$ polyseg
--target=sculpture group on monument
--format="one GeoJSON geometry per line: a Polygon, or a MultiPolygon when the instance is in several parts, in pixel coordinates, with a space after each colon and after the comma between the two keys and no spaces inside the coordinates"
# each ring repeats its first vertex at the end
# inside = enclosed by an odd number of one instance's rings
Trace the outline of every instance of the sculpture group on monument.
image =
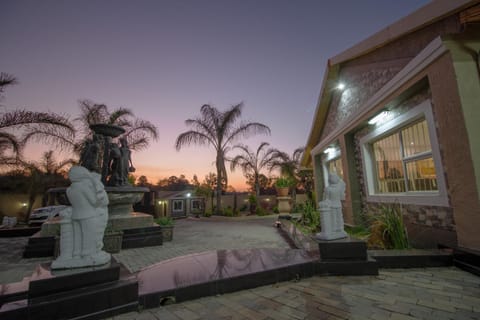
{"type": "Polygon", "coordinates": [[[135,170],[132,163],[130,150],[126,138],[119,138],[120,146],[112,141],[112,136],[118,132],[123,133],[123,129],[118,127],[102,125],[102,131],[106,128],[116,130],[114,134],[108,133],[103,135],[95,133],[92,138],[85,141],[80,157],[79,166],[73,166],[68,173],[71,184],[65,192],[71,205],[61,212],[60,231],[60,254],[52,264],[53,269],[70,268],[101,265],[110,262],[110,254],[103,250],[103,239],[109,215],[109,199],[104,185],[105,181],[109,187],[129,187],[128,174],[135,170]],[[103,139],[105,149],[102,150],[101,143],[103,139]]]}

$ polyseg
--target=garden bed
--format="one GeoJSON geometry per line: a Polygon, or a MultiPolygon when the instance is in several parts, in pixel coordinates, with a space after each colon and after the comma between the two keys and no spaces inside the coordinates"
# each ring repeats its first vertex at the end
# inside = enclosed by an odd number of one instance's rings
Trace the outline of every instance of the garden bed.
{"type": "MultiPolygon", "coordinates": [[[[368,256],[377,262],[379,268],[409,268],[432,267],[438,267],[453,266],[453,254],[452,250],[444,249],[403,249],[401,250],[367,250],[368,256]]],[[[298,228],[292,220],[282,220],[282,229],[286,234],[290,238],[297,248],[309,251],[319,251],[318,243],[315,239],[313,234],[309,235],[303,233],[300,228],[298,228]]]]}

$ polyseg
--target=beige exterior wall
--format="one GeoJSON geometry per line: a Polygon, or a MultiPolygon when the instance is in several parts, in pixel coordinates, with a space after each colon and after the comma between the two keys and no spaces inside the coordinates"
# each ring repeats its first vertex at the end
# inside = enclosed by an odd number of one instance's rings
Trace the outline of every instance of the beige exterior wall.
{"type": "MultiPolygon", "coordinates": [[[[260,195],[259,202],[263,207],[267,207],[271,209],[277,205],[276,195],[260,195]]],[[[237,209],[240,210],[245,204],[248,212],[249,206],[249,201],[248,203],[249,194],[237,194],[237,209]]],[[[225,208],[229,207],[234,208],[234,195],[223,195],[221,202],[223,207],[225,208]]],[[[307,196],[304,194],[296,194],[296,204],[303,204],[307,200],[307,196]]],[[[211,211],[211,200],[206,198],[206,211],[211,211]]],[[[216,201],[214,197],[214,206],[216,201]]]]}
{"type": "MultiPolygon", "coordinates": [[[[460,61],[465,57],[454,50],[451,54],[445,55],[434,65],[430,68],[429,76],[435,109],[435,117],[438,124],[438,134],[443,163],[447,180],[451,207],[453,208],[459,246],[476,250],[480,250],[480,208],[478,182],[479,152],[478,148],[480,134],[478,118],[480,95],[478,76],[471,73],[475,71],[475,66],[467,61],[460,61]],[[469,89],[477,86],[476,99],[472,98],[476,94],[469,89]],[[471,71],[464,68],[469,65],[473,67],[471,71]],[[457,89],[464,86],[468,88],[457,89]]],[[[450,41],[449,46],[453,45],[450,41]]]]}

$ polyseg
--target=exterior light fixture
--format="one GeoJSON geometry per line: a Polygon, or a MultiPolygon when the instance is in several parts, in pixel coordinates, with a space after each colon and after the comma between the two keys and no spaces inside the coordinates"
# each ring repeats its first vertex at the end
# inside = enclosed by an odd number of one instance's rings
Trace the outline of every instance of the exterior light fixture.
{"type": "Polygon", "coordinates": [[[368,121],[368,124],[373,125],[377,124],[378,123],[386,121],[390,116],[390,112],[388,111],[383,111],[368,121]]]}
{"type": "Polygon", "coordinates": [[[189,199],[191,197],[191,193],[187,193],[186,195],[189,199]]]}
{"type": "Polygon", "coordinates": [[[341,91],[345,89],[345,84],[341,82],[340,83],[339,82],[336,88],[336,89],[341,90],[341,91]]]}
{"type": "Polygon", "coordinates": [[[326,154],[330,154],[335,152],[337,150],[333,147],[330,147],[326,148],[323,152],[326,154]]]}
{"type": "Polygon", "coordinates": [[[27,205],[27,203],[23,202],[22,205],[22,207],[26,207],[27,205]]]}

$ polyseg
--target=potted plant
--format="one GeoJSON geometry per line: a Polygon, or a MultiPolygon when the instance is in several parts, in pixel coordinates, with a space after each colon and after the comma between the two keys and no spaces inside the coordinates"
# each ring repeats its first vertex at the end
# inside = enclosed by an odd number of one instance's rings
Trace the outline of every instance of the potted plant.
{"type": "Polygon", "coordinates": [[[285,176],[280,176],[282,177],[277,178],[275,182],[275,186],[277,191],[277,196],[281,197],[285,197],[288,196],[289,189],[292,184],[292,182],[290,178],[285,176]]]}
{"type": "Polygon", "coordinates": [[[174,220],[170,217],[169,216],[166,216],[155,219],[155,221],[160,227],[161,228],[163,241],[172,241],[173,235],[174,220]]]}

